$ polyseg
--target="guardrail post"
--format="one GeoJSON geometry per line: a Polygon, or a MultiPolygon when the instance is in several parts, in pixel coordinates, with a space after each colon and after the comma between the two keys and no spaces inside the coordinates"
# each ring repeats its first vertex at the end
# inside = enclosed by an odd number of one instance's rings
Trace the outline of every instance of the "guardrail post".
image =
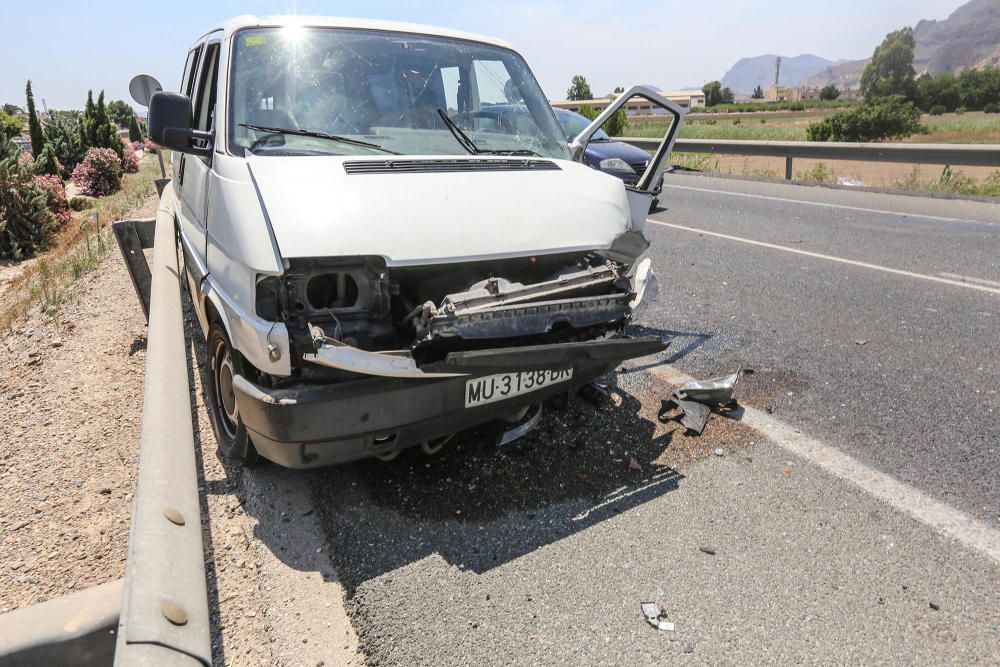
{"type": "Polygon", "coordinates": [[[792,156],[786,156],[785,161],[785,180],[792,180],[793,174],[793,160],[792,156]]]}

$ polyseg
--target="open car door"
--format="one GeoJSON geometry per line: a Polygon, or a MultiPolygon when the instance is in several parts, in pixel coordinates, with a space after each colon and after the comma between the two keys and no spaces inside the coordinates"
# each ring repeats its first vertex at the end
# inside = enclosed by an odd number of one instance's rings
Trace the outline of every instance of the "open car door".
{"type": "Polygon", "coordinates": [[[667,99],[650,86],[632,86],[619,96],[589,125],[571,142],[570,149],[573,160],[582,162],[587,146],[598,129],[632,98],[639,97],[664,110],[673,118],[659,147],[635,186],[625,186],[628,194],[633,229],[642,229],[649,211],[652,201],[656,194],[655,190],[661,179],[664,171],[669,165],[668,160],[687,110],[667,99]]]}

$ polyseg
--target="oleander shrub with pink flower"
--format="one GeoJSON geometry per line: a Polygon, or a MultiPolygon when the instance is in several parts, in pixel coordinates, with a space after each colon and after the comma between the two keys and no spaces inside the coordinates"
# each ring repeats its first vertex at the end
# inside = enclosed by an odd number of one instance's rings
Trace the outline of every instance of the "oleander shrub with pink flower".
{"type": "Polygon", "coordinates": [[[130,143],[133,150],[133,151],[137,152],[141,150],[143,150],[143,142],[139,141],[134,141],[130,143]]]}
{"type": "Polygon", "coordinates": [[[125,143],[124,146],[121,162],[124,172],[129,173],[135,173],[139,171],[138,162],[138,158],[132,143],[125,143]]]}
{"type": "Polygon", "coordinates": [[[157,152],[157,148],[150,138],[147,137],[144,142],[144,149],[146,153],[152,154],[157,152]]]}
{"type": "Polygon", "coordinates": [[[120,189],[122,176],[122,162],[114,150],[109,148],[89,148],[82,162],[72,171],[72,181],[80,188],[82,193],[88,196],[97,197],[109,195],[120,189]]]}
{"type": "Polygon", "coordinates": [[[64,184],[59,177],[51,175],[37,174],[35,177],[35,181],[45,192],[48,199],[48,208],[53,214],[60,227],[66,225],[70,220],[71,214],[64,184]]]}

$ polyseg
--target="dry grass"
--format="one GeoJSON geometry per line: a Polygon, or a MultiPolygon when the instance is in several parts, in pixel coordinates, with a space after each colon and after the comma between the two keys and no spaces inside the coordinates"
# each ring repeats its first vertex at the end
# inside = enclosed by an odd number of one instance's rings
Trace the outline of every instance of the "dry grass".
{"type": "Polygon", "coordinates": [[[69,297],[69,287],[83,275],[97,267],[115,243],[110,225],[114,221],[122,219],[140,207],[155,190],[154,181],[160,176],[156,158],[150,154],[141,161],[139,173],[126,175],[122,189],[113,195],[95,200],[92,208],[74,214],[71,220],[55,238],[51,249],[34,261],[25,264],[23,269],[5,286],[5,292],[0,299],[0,333],[5,333],[36,304],[59,325],[59,310],[69,297]]]}

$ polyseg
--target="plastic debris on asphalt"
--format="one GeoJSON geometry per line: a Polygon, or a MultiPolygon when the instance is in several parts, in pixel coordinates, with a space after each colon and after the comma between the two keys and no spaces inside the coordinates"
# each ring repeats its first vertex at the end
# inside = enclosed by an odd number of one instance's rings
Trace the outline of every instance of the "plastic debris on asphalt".
{"type": "Polygon", "coordinates": [[[699,435],[703,432],[713,408],[726,408],[735,406],[733,394],[742,371],[738,371],[732,375],[705,380],[688,382],[682,387],[674,390],[670,399],[663,400],[659,416],[662,421],[677,419],[691,433],[699,435]],[[678,407],[681,412],[677,415],[672,414],[678,407]]]}
{"type": "Polygon", "coordinates": [[[695,380],[687,383],[680,390],[688,399],[711,406],[723,406],[731,404],[733,400],[733,393],[740,376],[740,370],[733,374],[728,376],[699,381],[695,380]]]}
{"type": "Polygon", "coordinates": [[[641,471],[642,467],[636,458],[630,453],[629,453],[627,457],[627,461],[626,468],[631,471],[641,471]]]}
{"type": "Polygon", "coordinates": [[[673,623],[666,620],[667,616],[666,611],[661,611],[659,607],[656,603],[648,602],[641,603],[641,608],[647,622],[653,627],[659,630],[670,631],[674,631],[675,627],[673,623]]]}

